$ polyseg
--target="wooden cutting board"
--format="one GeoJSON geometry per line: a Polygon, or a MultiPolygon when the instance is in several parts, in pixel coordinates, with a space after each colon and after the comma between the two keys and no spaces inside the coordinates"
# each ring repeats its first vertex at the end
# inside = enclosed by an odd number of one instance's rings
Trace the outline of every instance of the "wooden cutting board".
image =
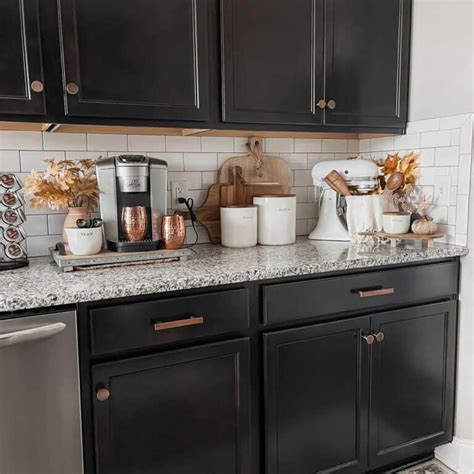
{"type": "Polygon", "coordinates": [[[260,183],[279,183],[280,189],[273,192],[270,194],[281,193],[286,194],[289,192],[290,180],[290,171],[287,163],[282,158],[274,156],[264,155],[262,151],[262,143],[260,138],[250,138],[249,143],[250,153],[245,156],[238,156],[228,159],[221,167],[218,173],[218,183],[224,184],[233,182],[234,167],[240,167],[243,180],[248,184],[253,185],[260,183]]]}
{"type": "MultiPolygon", "coordinates": [[[[269,195],[288,194],[290,185],[290,171],[286,162],[278,157],[262,155],[261,146],[261,140],[253,137],[249,141],[250,155],[231,158],[224,163],[218,173],[217,183],[210,186],[205,202],[199,209],[194,210],[197,221],[205,227],[212,243],[220,243],[220,207],[224,206],[252,204],[254,195],[264,194],[269,195]]],[[[190,214],[185,211],[178,211],[185,219],[190,219],[190,214]]]]}

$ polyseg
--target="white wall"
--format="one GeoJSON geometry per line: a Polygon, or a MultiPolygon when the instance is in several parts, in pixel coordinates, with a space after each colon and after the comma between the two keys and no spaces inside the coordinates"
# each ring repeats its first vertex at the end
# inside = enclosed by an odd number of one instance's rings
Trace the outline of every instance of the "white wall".
{"type": "Polygon", "coordinates": [[[473,101],[474,97],[474,78],[473,74],[474,52],[473,45],[474,39],[473,30],[474,0],[413,0],[412,47],[411,65],[409,121],[460,114],[474,111],[473,101]]]}

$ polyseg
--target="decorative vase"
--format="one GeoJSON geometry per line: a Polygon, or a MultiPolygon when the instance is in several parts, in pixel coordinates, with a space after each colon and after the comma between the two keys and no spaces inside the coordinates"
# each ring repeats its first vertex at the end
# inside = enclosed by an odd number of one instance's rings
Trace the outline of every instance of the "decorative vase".
{"type": "Polygon", "coordinates": [[[68,243],[68,239],[65,231],[63,230],[66,228],[76,228],[76,221],[79,219],[84,219],[89,220],[91,217],[90,209],[89,211],[88,207],[83,206],[83,207],[68,207],[68,213],[64,222],[62,237],[64,243],[68,243]]]}

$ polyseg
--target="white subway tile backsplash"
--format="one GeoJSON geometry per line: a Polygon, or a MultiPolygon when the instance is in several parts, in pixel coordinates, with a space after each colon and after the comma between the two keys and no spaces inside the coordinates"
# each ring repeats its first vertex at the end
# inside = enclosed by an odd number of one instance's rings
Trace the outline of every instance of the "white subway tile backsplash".
{"type": "Polygon", "coordinates": [[[309,186],[313,185],[312,177],[311,175],[311,171],[309,170],[295,170],[294,173],[294,186],[298,187],[299,186],[309,186]]]}
{"type": "Polygon", "coordinates": [[[296,235],[299,236],[303,236],[308,234],[308,220],[306,219],[297,219],[296,222],[296,235]]]}
{"type": "Polygon", "coordinates": [[[234,139],[231,137],[202,137],[201,142],[202,152],[234,152],[234,139]]]}
{"type": "Polygon", "coordinates": [[[20,154],[18,150],[0,150],[0,172],[18,172],[21,170],[20,165],[20,154]]]}
{"type": "Polygon", "coordinates": [[[435,165],[435,148],[426,148],[421,150],[417,150],[416,152],[418,156],[420,167],[433,166],[435,165]]]}
{"type": "Polygon", "coordinates": [[[317,153],[322,151],[322,139],[295,139],[295,147],[294,151],[297,153],[317,153]]]}
{"type": "Polygon", "coordinates": [[[386,151],[393,150],[394,148],[394,138],[392,137],[383,137],[381,138],[374,138],[370,140],[370,149],[372,152],[375,151],[386,151]]]}
{"type": "Polygon", "coordinates": [[[185,171],[210,171],[217,170],[218,164],[217,153],[184,153],[184,167],[185,171]]]}
{"type": "Polygon", "coordinates": [[[307,154],[303,153],[295,153],[293,154],[280,154],[280,156],[288,165],[291,170],[302,169],[307,169],[308,165],[308,159],[307,154]]]}
{"type": "Polygon", "coordinates": [[[407,135],[396,136],[393,138],[394,142],[394,149],[399,150],[407,150],[412,151],[420,148],[421,143],[421,139],[420,134],[411,134],[407,135]]]}
{"type": "Polygon", "coordinates": [[[459,146],[460,144],[460,139],[461,133],[460,129],[453,129],[455,130],[451,130],[451,146],[459,146]]]}
{"type": "Polygon", "coordinates": [[[43,141],[41,132],[34,132],[12,131],[0,131],[0,149],[27,150],[43,150],[43,141]]]}
{"type": "Polygon", "coordinates": [[[459,168],[458,189],[458,193],[464,195],[468,195],[470,191],[470,181],[472,178],[472,155],[468,154],[460,154],[459,168]]]}
{"type": "Polygon", "coordinates": [[[450,147],[436,148],[435,155],[435,166],[454,166],[458,165],[459,161],[459,147],[455,146],[454,147],[450,147]]]}
{"type": "MultiPolygon", "coordinates": [[[[233,151],[240,153],[248,153],[249,149],[247,145],[248,143],[248,138],[246,137],[235,137],[233,138],[234,142],[234,149],[233,151]]],[[[262,139],[263,148],[264,146],[264,139],[262,139]]]]}
{"type": "MultiPolygon", "coordinates": [[[[412,151],[419,153],[422,177],[419,183],[425,194],[434,196],[434,205],[432,213],[439,223],[441,230],[448,233],[447,241],[462,241],[466,233],[472,142],[472,121],[469,115],[417,122],[408,124],[408,135],[356,140],[337,139],[275,138],[262,140],[267,154],[281,156],[289,165],[292,191],[297,197],[297,233],[303,235],[312,231],[317,223],[317,208],[311,173],[312,167],[318,162],[353,157],[359,153],[382,160],[390,153],[400,152],[401,157],[412,151]]],[[[23,181],[32,168],[43,169],[42,160],[48,158],[95,159],[101,156],[113,156],[127,152],[143,154],[162,159],[168,163],[169,177],[168,190],[172,181],[185,180],[189,190],[187,194],[195,200],[195,207],[199,207],[205,200],[208,187],[217,181],[217,170],[227,159],[248,154],[246,137],[157,136],[92,134],[42,134],[38,132],[0,132],[0,171],[15,171],[23,181]],[[86,140],[87,152],[85,148],[84,136],[86,140]]],[[[26,227],[31,255],[48,255],[48,246],[61,239],[62,225],[66,210],[53,211],[26,207],[29,220],[26,227]]],[[[198,225],[199,242],[208,241],[207,234],[203,227],[198,225]]],[[[194,243],[194,234],[187,220],[187,243],[194,243]]],[[[171,192],[167,190],[171,208],[171,192]]]]}
{"type": "Polygon", "coordinates": [[[352,140],[348,140],[348,151],[349,153],[357,155],[359,152],[359,140],[358,140],[350,139],[352,140]]]}
{"type": "Polygon", "coordinates": [[[165,152],[163,153],[147,153],[147,156],[160,159],[165,161],[168,167],[168,171],[184,171],[184,162],[183,153],[177,153],[165,152]]]}
{"type": "Polygon", "coordinates": [[[65,218],[66,218],[66,214],[51,214],[49,215],[48,216],[48,228],[49,234],[61,234],[63,230],[65,218]]]}
{"type": "Polygon", "coordinates": [[[344,139],[325,139],[322,143],[322,152],[327,153],[325,152],[332,153],[348,153],[348,140],[344,139]]]}
{"type": "Polygon", "coordinates": [[[467,234],[468,230],[468,224],[469,202],[469,196],[465,195],[458,195],[457,199],[456,208],[456,233],[467,234]]]}
{"type": "Polygon", "coordinates": [[[59,243],[62,239],[62,234],[57,235],[39,236],[35,236],[27,237],[27,248],[28,256],[30,257],[49,256],[49,248],[55,246],[58,241],[59,243]]]}
{"type": "Polygon", "coordinates": [[[48,230],[47,215],[29,215],[27,219],[23,226],[27,236],[39,236],[48,235],[48,230]]]}
{"type": "Polygon", "coordinates": [[[87,150],[87,141],[85,133],[52,133],[44,132],[43,135],[44,150],[87,150]]]}
{"type": "Polygon", "coordinates": [[[170,186],[172,181],[181,181],[185,180],[187,182],[187,186],[189,190],[197,190],[201,189],[202,185],[202,175],[200,171],[177,172],[171,171],[173,172],[168,172],[168,187],[169,191],[171,188],[170,186]]]}
{"type": "Polygon", "coordinates": [[[155,151],[162,152],[166,150],[165,138],[164,136],[142,135],[128,135],[128,150],[131,152],[139,152],[144,150],[149,151],[155,151]]]}
{"type": "Polygon", "coordinates": [[[267,138],[265,141],[265,152],[270,154],[271,153],[285,153],[290,152],[290,153],[294,151],[294,140],[291,138],[267,138]]]}
{"type": "Polygon", "coordinates": [[[170,136],[166,136],[166,151],[171,152],[201,152],[201,137],[190,137],[170,136]]]}
{"type": "Polygon", "coordinates": [[[47,165],[46,166],[45,160],[51,159],[60,160],[65,160],[65,151],[21,151],[20,156],[21,172],[28,172],[32,170],[41,171],[45,169],[47,165]]]}
{"type": "Polygon", "coordinates": [[[296,215],[297,219],[309,219],[316,218],[317,216],[317,207],[315,203],[297,203],[296,208],[296,215]]]}
{"type": "Polygon", "coordinates": [[[359,152],[362,153],[369,153],[370,151],[370,139],[363,139],[359,141],[359,152]]]}
{"type": "Polygon", "coordinates": [[[202,173],[202,186],[205,190],[213,184],[217,182],[217,171],[207,171],[202,173]]]}
{"type": "Polygon", "coordinates": [[[117,150],[121,152],[127,151],[128,147],[127,142],[127,135],[107,134],[87,134],[87,149],[93,151],[98,151],[117,150]]]}
{"type": "Polygon", "coordinates": [[[439,117],[434,119],[430,119],[412,122],[409,122],[407,126],[407,132],[408,134],[424,132],[440,130],[440,121],[439,117]]]}
{"type": "Polygon", "coordinates": [[[335,159],[335,154],[331,153],[321,153],[319,154],[308,154],[308,169],[312,169],[316,163],[318,163],[322,161],[330,161],[335,159]]]}
{"type": "Polygon", "coordinates": [[[444,117],[440,119],[440,129],[443,130],[453,129],[457,129],[461,128],[470,117],[470,114],[463,114],[459,115],[456,115],[452,116],[444,117]]]}
{"type": "Polygon", "coordinates": [[[451,145],[451,130],[444,130],[446,131],[426,132],[421,134],[421,148],[442,147],[447,147],[451,145]]]}

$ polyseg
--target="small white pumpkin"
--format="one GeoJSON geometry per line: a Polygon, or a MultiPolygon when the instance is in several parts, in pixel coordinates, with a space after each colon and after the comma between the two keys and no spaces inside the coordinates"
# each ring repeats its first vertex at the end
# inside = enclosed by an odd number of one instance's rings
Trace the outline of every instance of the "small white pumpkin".
{"type": "Polygon", "coordinates": [[[437,224],[433,220],[429,220],[426,217],[421,219],[415,220],[412,225],[412,230],[415,234],[422,235],[431,235],[436,233],[437,229],[437,224]]]}

